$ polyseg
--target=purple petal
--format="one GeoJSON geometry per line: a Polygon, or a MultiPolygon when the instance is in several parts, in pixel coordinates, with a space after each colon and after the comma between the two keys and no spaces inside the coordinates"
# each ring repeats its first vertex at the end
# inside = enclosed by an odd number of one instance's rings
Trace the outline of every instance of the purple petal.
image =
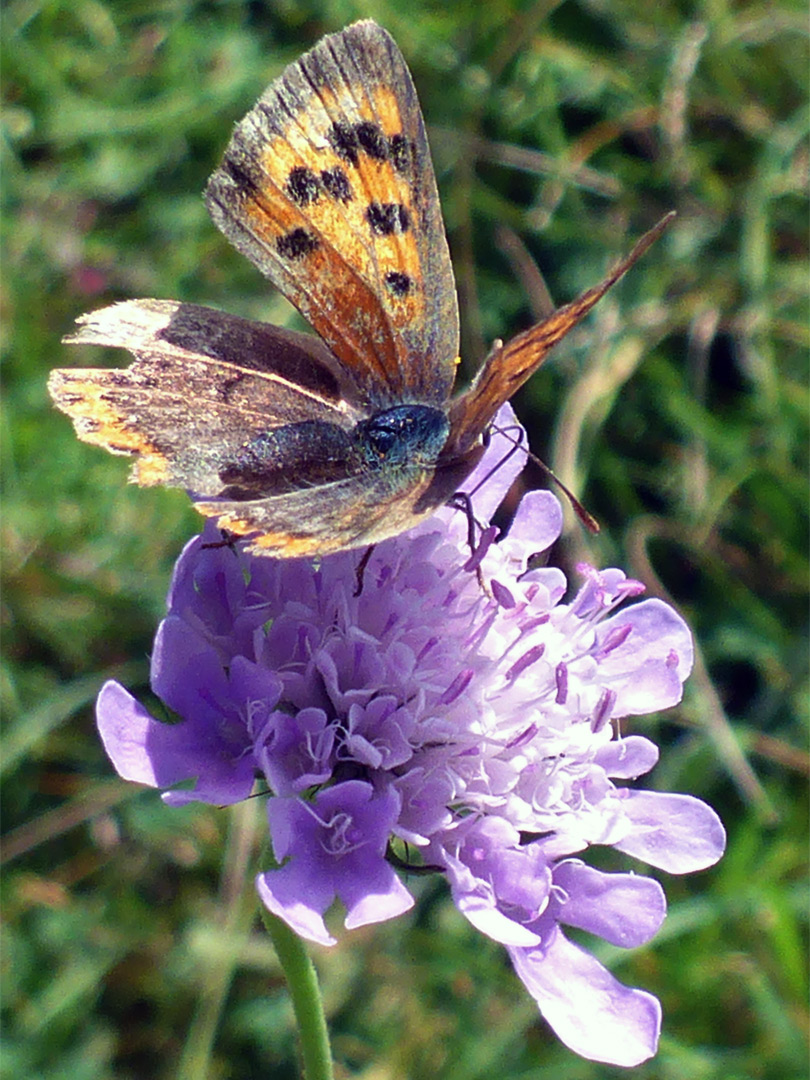
{"type": "Polygon", "coordinates": [[[295,795],[313,786],[326,783],[330,779],[334,763],[333,754],[335,738],[335,725],[330,722],[323,710],[315,708],[301,709],[294,717],[282,711],[271,714],[256,750],[257,761],[266,778],[271,789],[276,795],[295,795]]]}
{"type": "Polygon", "coordinates": [[[618,716],[642,714],[671,706],[681,700],[683,682],[691,671],[693,660],[693,646],[691,634],[685,622],[670,606],[654,598],[629,606],[602,622],[597,633],[597,642],[601,644],[614,640],[622,642],[599,658],[600,676],[611,678],[611,685],[620,695],[614,715],[618,716]]]}
{"type": "Polygon", "coordinates": [[[319,872],[317,847],[309,854],[306,849],[314,838],[317,846],[318,820],[312,806],[298,799],[277,797],[269,801],[267,809],[274,854],[277,860],[285,865],[257,875],[256,886],[261,899],[270,910],[284,920],[300,935],[319,944],[332,945],[337,940],[329,934],[322,917],[335,898],[336,892],[331,875],[319,872]]]}
{"type": "Polygon", "coordinates": [[[668,665],[664,659],[657,661],[653,660],[630,666],[620,680],[614,679],[611,683],[611,688],[617,693],[612,715],[616,718],[641,715],[671,707],[681,701],[683,691],[682,680],[675,665],[668,665]]]}
{"type": "Polygon", "coordinates": [[[196,777],[200,778],[194,790],[173,793],[168,800],[176,803],[197,800],[224,806],[249,796],[253,783],[252,757],[235,762],[228,746],[224,745],[208,725],[191,721],[171,725],[157,721],[118,683],[109,680],[101,689],[96,705],[97,725],[106,751],[118,773],[125,779],[164,788],[196,777]]]}
{"type": "Polygon", "coordinates": [[[274,853],[279,861],[287,860],[280,868],[258,875],[257,888],[264,903],[303,936],[322,944],[334,943],[326,928],[321,917],[335,898],[342,900],[347,910],[346,926],[350,928],[395,917],[413,905],[413,898],[384,858],[385,849],[400,806],[399,794],[391,787],[378,795],[365,781],[351,780],[321,791],[313,803],[279,798],[270,801],[268,814],[274,853]]]}
{"type": "Polygon", "coordinates": [[[504,819],[495,816],[478,820],[471,819],[449,835],[447,850],[438,844],[429,853],[430,858],[445,866],[456,906],[477,929],[503,944],[526,947],[540,943],[540,937],[530,926],[547,907],[552,876],[541,845],[520,845],[518,831],[504,819]]]}
{"type": "Polygon", "coordinates": [[[456,907],[478,931],[506,946],[529,947],[540,944],[540,936],[504,914],[485,898],[471,893],[461,893],[455,899],[456,907]]]}
{"type": "Polygon", "coordinates": [[[634,779],[649,772],[657,763],[659,756],[658,746],[642,736],[632,735],[624,738],[615,739],[597,750],[595,757],[596,763],[603,768],[606,774],[613,778],[634,779]]]}
{"type": "Polygon", "coordinates": [[[341,887],[340,894],[346,908],[345,927],[350,929],[394,918],[413,907],[415,900],[390,865],[382,859],[370,865],[362,877],[349,878],[341,887]]]}
{"type": "Polygon", "coordinates": [[[205,622],[212,625],[220,620],[222,632],[228,633],[232,624],[234,611],[244,594],[244,578],[233,552],[226,545],[222,545],[222,537],[213,520],[208,520],[202,533],[186,544],[175,566],[167,598],[167,608],[185,616],[193,612],[205,622]],[[216,613],[216,620],[210,617],[216,613]]]}
{"type": "Polygon", "coordinates": [[[540,590],[536,596],[536,606],[538,610],[547,610],[561,601],[568,588],[568,581],[563,572],[557,567],[548,566],[529,571],[524,575],[522,580],[533,585],[540,590]]]}
{"type": "Polygon", "coordinates": [[[151,668],[151,686],[153,691],[173,711],[185,718],[199,715],[201,709],[213,718],[218,710],[213,702],[227,699],[227,681],[222,658],[216,649],[206,641],[187,623],[177,616],[169,615],[159,625],[155,640],[151,668]]]}
{"type": "Polygon", "coordinates": [[[704,869],[716,863],[722,855],[725,848],[726,834],[720,819],[711,808],[700,800],[688,795],[624,789],[618,793],[622,796],[624,813],[633,824],[633,830],[620,841],[613,844],[616,848],[649,864],[674,874],[682,874],[704,869]]]}
{"type": "Polygon", "coordinates": [[[157,787],[168,786],[188,778],[184,761],[172,759],[172,737],[175,733],[174,726],[158,723],[136,699],[120,684],[111,680],[104,684],[97,698],[96,709],[97,724],[104,747],[119,775],[124,779],[157,787]],[[156,763],[147,751],[147,741],[154,746],[165,732],[169,744],[163,754],[158,754],[156,763]]]}
{"type": "Polygon", "coordinates": [[[260,738],[264,727],[280,699],[283,689],[283,682],[276,673],[241,656],[235,656],[231,662],[228,673],[228,689],[229,701],[238,709],[240,716],[244,718],[247,734],[250,739],[260,738]]]}
{"type": "Polygon", "coordinates": [[[475,514],[479,520],[489,520],[505,498],[515,479],[519,476],[526,464],[526,434],[519,424],[511,406],[506,402],[496,414],[487,448],[479,464],[461,486],[461,490],[472,494],[475,514]]]}
{"type": "Polygon", "coordinates": [[[563,890],[567,898],[562,904],[557,917],[562,923],[585,930],[623,948],[630,948],[645,944],[658,932],[666,914],[666,900],[662,887],[651,878],[628,874],[608,874],[589,867],[579,860],[567,860],[554,867],[554,887],[563,890]]]}
{"type": "Polygon", "coordinates": [[[288,924],[294,931],[307,940],[326,946],[334,945],[338,941],[328,931],[322,916],[334,898],[332,890],[308,886],[306,892],[300,892],[300,882],[298,876],[292,873],[285,873],[285,868],[258,874],[255,883],[260,898],[268,909],[288,924]]]}
{"type": "Polygon", "coordinates": [[[525,545],[530,545],[536,554],[545,551],[557,540],[562,530],[563,518],[562,508],[559,501],[550,491],[542,490],[528,491],[522,498],[506,538],[502,540],[500,546],[510,553],[510,541],[512,547],[517,540],[525,550],[525,545]]]}
{"type": "Polygon", "coordinates": [[[428,772],[418,767],[413,767],[401,777],[395,778],[394,783],[402,801],[401,811],[394,829],[396,836],[419,847],[428,842],[427,838],[450,825],[451,814],[448,808],[455,794],[455,788],[450,778],[439,770],[428,772]]]}
{"type": "Polygon", "coordinates": [[[643,991],[622,986],[594,957],[567,940],[559,930],[545,949],[508,949],[516,971],[547,1021],[561,1040],[574,1052],[588,1059],[630,1068],[645,1061],[656,1053],[661,1021],[661,1009],[657,998],[643,991]]]}

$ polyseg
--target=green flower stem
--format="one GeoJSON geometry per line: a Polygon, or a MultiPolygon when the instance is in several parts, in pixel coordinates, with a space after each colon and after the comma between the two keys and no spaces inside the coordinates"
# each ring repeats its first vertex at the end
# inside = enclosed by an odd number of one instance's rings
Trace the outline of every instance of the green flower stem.
{"type": "Polygon", "coordinates": [[[298,1028],[305,1080],[334,1080],[327,1027],[315,969],[302,941],[284,922],[261,905],[261,911],[264,924],[270,935],[288,984],[298,1028]]]}

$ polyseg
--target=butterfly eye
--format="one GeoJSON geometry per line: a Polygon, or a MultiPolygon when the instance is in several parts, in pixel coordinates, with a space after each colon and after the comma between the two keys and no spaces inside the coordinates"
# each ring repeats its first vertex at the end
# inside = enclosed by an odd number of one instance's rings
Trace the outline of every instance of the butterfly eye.
{"type": "Polygon", "coordinates": [[[449,422],[443,411],[422,405],[405,405],[386,410],[357,425],[355,433],[361,449],[370,464],[385,462],[389,464],[413,464],[434,463],[446,440],[449,430],[449,422]]]}

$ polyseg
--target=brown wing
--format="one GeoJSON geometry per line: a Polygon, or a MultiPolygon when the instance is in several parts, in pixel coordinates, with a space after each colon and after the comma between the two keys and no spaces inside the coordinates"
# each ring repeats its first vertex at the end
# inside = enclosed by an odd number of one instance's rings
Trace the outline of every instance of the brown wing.
{"type": "Polygon", "coordinates": [[[425,130],[412,80],[402,56],[388,32],[366,20],[326,38],[283,73],[236,128],[221,167],[210,177],[206,202],[217,226],[297,307],[363,389],[366,404],[377,409],[403,401],[444,405],[452,388],[458,349],[458,314],[453,277],[425,130]]]}
{"type": "Polygon", "coordinates": [[[551,350],[591,309],[649,248],[675,217],[675,212],[670,212],[640,239],[627,257],[620,261],[599,285],[588,290],[572,302],[560,308],[546,319],[492,352],[470,388],[453,401],[450,410],[451,432],[441,458],[453,459],[464,456],[476,443],[499,409],[537,369],[551,350]]]}
{"type": "Polygon", "coordinates": [[[65,339],[68,343],[126,347],[137,360],[127,369],[64,369],[52,371],[48,386],[55,404],[73,420],[79,438],[114,452],[136,456],[132,479],[142,485],[163,484],[184,487],[202,494],[215,494],[223,487],[218,474],[250,439],[280,425],[316,419],[349,430],[364,414],[353,401],[355,390],[324,344],[313,336],[284,330],[195,305],[155,299],[122,302],[81,318],[77,332],[65,339]]]}

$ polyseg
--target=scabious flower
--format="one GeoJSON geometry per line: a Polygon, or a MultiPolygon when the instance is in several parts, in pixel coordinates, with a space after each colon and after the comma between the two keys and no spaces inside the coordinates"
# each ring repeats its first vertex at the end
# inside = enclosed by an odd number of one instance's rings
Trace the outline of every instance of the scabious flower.
{"type": "MultiPolygon", "coordinates": [[[[646,737],[621,733],[615,721],[675,705],[692,664],[691,634],[680,616],[657,598],[622,606],[644,588],[618,570],[579,566],[581,585],[570,600],[562,571],[535,563],[561,531],[561,508],[550,492],[525,494],[507,536],[495,543],[496,530],[488,527],[471,557],[464,514],[447,507],[413,531],[375,547],[358,590],[358,552],[340,553],[318,561],[253,558],[221,544],[212,526],[187,545],[178,562],[152,655],[152,688],[181,722],[157,722],[119,683],[107,682],[98,697],[98,724],[107,752],[122,777],[166,789],[165,801],[231,804],[249,796],[257,777],[266,783],[269,829],[277,867],[258,874],[257,889],[264,904],[303,937],[324,946],[336,943],[322,917],[336,899],[343,904],[347,929],[389,919],[412,907],[413,898],[392,864],[391,844],[445,873],[456,907],[476,928],[506,946],[517,974],[558,1036],[575,1052],[595,1060],[631,1067],[655,1054],[660,1025],[660,1004],[650,993],[624,986],[562,930],[577,927],[626,948],[651,940],[665,916],[665,895],[656,880],[631,873],[604,873],[575,857],[592,845],[607,845],[674,874],[706,868],[722,855],[725,834],[715,812],[694,797],[622,787],[654,767],[659,751],[646,737]]],[[[497,435],[468,483],[478,521],[489,520],[521,466],[506,439],[497,435]]],[[[498,425],[515,423],[506,409],[498,425]]]]}

